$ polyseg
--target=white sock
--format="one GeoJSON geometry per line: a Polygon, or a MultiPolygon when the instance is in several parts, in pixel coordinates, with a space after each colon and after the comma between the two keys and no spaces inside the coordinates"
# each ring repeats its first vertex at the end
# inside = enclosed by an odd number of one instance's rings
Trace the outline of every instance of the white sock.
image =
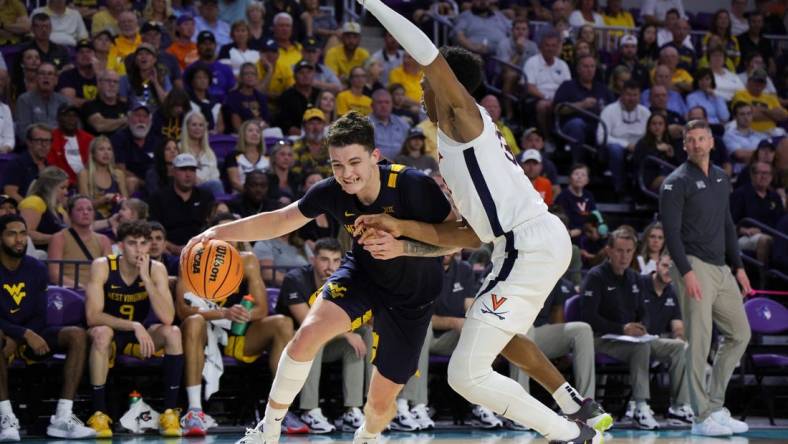
{"type": "Polygon", "coordinates": [[[409,410],[408,401],[407,399],[402,398],[398,398],[397,401],[397,409],[403,411],[407,411],[409,410]]]}
{"type": "Polygon", "coordinates": [[[73,400],[59,399],[57,404],[56,411],[56,417],[70,417],[72,413],[73,404],[73,400]]]}
{"type": "Polygon", "coordinates": [[[202,409],[201,400],[201,393],[202,385],[195,385],[193,386],[187,386],[186,389],[188,400],[189,409],[202,409]]]}
{"type": "Polygon", "coordinates": [[[364,439],[373,439],[379,436],[379,433],[372,433],[366,430],[366,422],[363,422],[358,432],[358,437],[364,439]]]}
{"type": "Polygon", "coordinates": [[[9,415],[13,414],[12,406],[11,405],[10,400],[2,400],[4,401],[0,401],[0,415],[9,415]]]}
{"type": "Polygon", "coordinates": [[[636,408],[639,410],[643,409],[644,410],[649,408],[649,406],[647,402],[645,401],[637,401],[636,404],[636,408]]]}
{"type": "Polygon", "coordinates": [[[294,399],[302,388],[309,374],[313,360],[301,362],[293,360],[288,354],[286,349],[282,355],[278,364],[276,374],[269,393],[269,399],[283,405],[291,405],[294,399]]]}
{"type": "Polygon", "coordinates": [[[264,420],[265,424],[270,426],[279,427],[284,417],[287,413],[287,409],[278,409],[271,407],[270,403],[267,403],[265,411],[264,420]]]}
{"type": "Polygon", "coordinates": [[[581,407],[583,399],[575,389],[567,382],[563,383],[552,395],[564,414],[572,414],[577,412],[581,407]]]}

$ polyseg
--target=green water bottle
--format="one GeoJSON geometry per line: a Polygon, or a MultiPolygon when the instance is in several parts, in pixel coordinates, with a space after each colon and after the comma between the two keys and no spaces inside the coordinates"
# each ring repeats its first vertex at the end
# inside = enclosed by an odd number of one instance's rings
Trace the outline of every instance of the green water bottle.
{"type": "Polygon", "coordinates": [[[129,405],[130,407],[141,400],[141,395],[138,391],[134,390],[129,394],[129,405]]]}
{"type": "MultiPolygon", "coordinates": [[[[239,336],[243,336],[248,328],[248,322],[237,322],[233,321],[231,325],[231,331],[232,335],[239,336]]],[[[251,311],[255,304],[254,297],[251,295],[245,295],[240,303],[240,305],[247,309],[247,311],[251,311]]]]}

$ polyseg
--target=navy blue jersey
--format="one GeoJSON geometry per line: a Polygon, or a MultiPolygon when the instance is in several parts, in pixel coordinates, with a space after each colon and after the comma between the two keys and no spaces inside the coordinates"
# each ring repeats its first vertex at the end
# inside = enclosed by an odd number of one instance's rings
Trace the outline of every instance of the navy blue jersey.
{"type": "MultiPolygon", "coordinates": [[[[344,192],[334,177],[327,178],[313,186],[299,202],[299,209],[306,217],[314,218],[323,213],[329,214],[352,234],[355,219],[358,215],[385,213],[397,218],[433,223],[442,223],[450,214],[451,206],[435,181],[420,171],[397,164],[379,164],[381,187],[377,200],[368,206],[362,204],[356,196],[344,192]]],[[[431,293],[433,301],[440,291],[443,276],[440,258],[401,257],[390,260],[376,260],[354,240],[352,250],[345,258],[345,262],[352,261],[366,276],[369,281],[382,289],[381,295],[388,305],[395,306],[416,302],[410,295],[425,293],[431,293]]]]}
{"type": "Polygon", "coordinates": [[[0,263],[0,325],[0,329],[6,335],[16,340],[21,340],[27,328],[39,334],[44,329],[46,320],[47,300],[46,294],[48,277],[47,269],[44,264],[31,256],[24,256],[16,270],[9,270],[0,263]]]}
{"type": "Polygon", "coordinates": [[[150,311],[151,306],[149,296],[139,275],[132,283],[128,285],[123,281],[119,266],[120,256],[111,255],[107,257],[109,269],[109,275],[103,287],[105,297],[103,312],[112,316],[132,321],[141,323],[145,321],[150,311]]]}

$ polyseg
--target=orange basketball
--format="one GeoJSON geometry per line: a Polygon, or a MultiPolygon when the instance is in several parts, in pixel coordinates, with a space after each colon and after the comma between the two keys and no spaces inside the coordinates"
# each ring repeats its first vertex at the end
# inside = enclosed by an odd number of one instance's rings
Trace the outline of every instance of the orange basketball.
{"type": "Polygon", "coordinates": [[[184,255],[180,265],[180,277],[186,285],[187,289],[201,297],[214,301],[220,301],[235,293],[238,289],[243,278],[243,269],[241,256],[237,250],[225,241],[213,239],[207,242],[194,244],[184,255]]]}

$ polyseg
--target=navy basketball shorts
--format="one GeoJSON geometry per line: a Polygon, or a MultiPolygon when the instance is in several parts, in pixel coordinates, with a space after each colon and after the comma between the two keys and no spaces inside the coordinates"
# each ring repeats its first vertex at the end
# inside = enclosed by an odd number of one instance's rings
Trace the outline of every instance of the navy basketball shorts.
{"type": "Polygon", "coordinates": [[[373,332],[373,340],[371,350],[371,361],[377,368],[381,375],[398,384],[405,384],[417,371],[419,357],[433,313],[434,305],[431,298],[429,303],[415,307],[391,306],[384,301],[396,300],[395,296],[373,283],[349,262],[345,262],[327,281],[322,288],[322,297],[336,304],[346,312],[351,320],[351,330],[356,330],[372,318],[373,332]]]}

